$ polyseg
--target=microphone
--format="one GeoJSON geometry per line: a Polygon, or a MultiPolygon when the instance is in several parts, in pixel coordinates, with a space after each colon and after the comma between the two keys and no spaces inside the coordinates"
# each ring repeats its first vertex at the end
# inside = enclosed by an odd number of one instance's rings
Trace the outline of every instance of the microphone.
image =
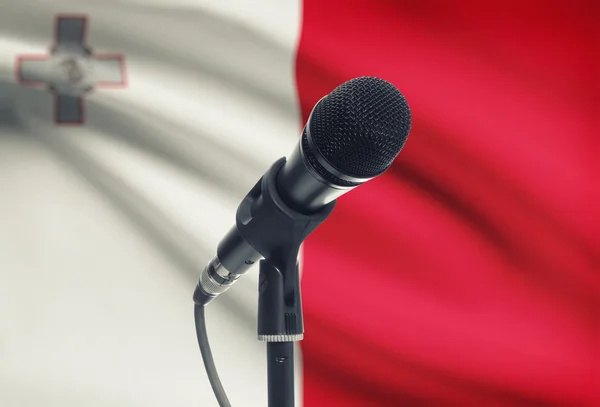
{"type": "MultiPolygon", "coordinates": [[[[303,130],[301,139],[276,175],[275,188],[280,200],[292,211],[306,215],[314,214],[339,197],[360,185],[384,173],[390,166],[405,144],[411,127],[411,113],[405,98],[395,86],[384,80],[373,77],[361,77],[343,83],[316,104],[303,130]]],[[[245,241],[236,224],[218,244],[216,255],[202,271],[194,296],[194,302],[203,306],[231,287],[235,281],[263,257],[256,249],[245,241]]],[[[253,208],[260,206],[263,197],[259,196],[250,207],[249,213],[239,213],[242,206],[238,210],[238,222],[251,222],[253,208]]],[[[274,226],[264,224],[265,234],[274,226]]]]}

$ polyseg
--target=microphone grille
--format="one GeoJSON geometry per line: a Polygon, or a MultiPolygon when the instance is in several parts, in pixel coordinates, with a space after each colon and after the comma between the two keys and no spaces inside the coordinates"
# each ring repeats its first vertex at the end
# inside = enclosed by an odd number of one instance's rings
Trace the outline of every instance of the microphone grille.
{"type": "Polygon", "coordinates": [[[405,98],[395,86],[384,80],[373,77],[360,77],[344,83],[317,104],[312,114],[310,125],[311,135],[323,158],[336,169],[346,175],[361,178],[369,178],[379,175],[389,167],[406,142],[411,125],[411,113],[405,98]]]}

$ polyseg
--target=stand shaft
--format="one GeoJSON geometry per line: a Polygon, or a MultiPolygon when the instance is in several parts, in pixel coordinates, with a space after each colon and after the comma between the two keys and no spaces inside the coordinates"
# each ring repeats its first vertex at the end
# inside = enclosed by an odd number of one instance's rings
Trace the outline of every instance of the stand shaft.
{"type": "Polygon", "coordinates": [[[294,407],[295,402],[294,391],[294,342],[269,342],[267,345],[268,371],[268,407],[294,407]]]}

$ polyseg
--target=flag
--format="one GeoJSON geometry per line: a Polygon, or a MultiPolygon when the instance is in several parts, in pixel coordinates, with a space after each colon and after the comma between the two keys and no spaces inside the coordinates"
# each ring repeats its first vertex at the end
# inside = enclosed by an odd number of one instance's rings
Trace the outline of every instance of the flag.
{"type": "MultiPolygon", "coordinates": [[[[202,267],[210,260],[221,237],[233,225],[236,206],[270,165],[293,150],[314,103],[341,83],[358,76],[377,76],[394,84],[406,96],[414,123],[408,141],[390,170],[340,198],[331,217],[307,239],[301,255],[305,337],[296,352],[297,406],[592,407],[600,404],[598,329],[600,306],[598,195],[596,187],[599,10],[595,2],[459,2],[362,0],[230,1],[177,0],[58,2],[20,1],[0,4],[0,394],[0,405],[86,405],[141,406],[216,405],[195,341],[191,295],[202,267]],[[67,60],[52,48],[60,43],[61,22],[74,21],[86,50],[67,60]],[[57,123],[56,84],[66,80],[78,120],[57,123]],[[105,87],[107,77],[120,86],[105,87]],[[112,68],[97,62],[118,61],[112,68]]],[[[265,347],[256,340],[257,274],[254,268],[207,308],[209,336],[223,384],[234,406],[267,406],[265,347]]]]}
{"type": "Polygon", "coordinates": [[[592,3],[501,2],[473,4],[351,1],[341,10],[336,1],[304,1],[303,28],[298,49],[297,80],[304,121],[317,99],[343,81],[364,74],[390,79],[405,95],[413,112],[413,128],[407,144],[389,172],[339,200],[335,213],[305,244],[304,290],[307,338],[304,342],[305,405],[386,406],[593,406],[598,392],[597,360],[600,292],[595,152],[598,143],[594,123],[598,110],[598,8],[592,3]]]}

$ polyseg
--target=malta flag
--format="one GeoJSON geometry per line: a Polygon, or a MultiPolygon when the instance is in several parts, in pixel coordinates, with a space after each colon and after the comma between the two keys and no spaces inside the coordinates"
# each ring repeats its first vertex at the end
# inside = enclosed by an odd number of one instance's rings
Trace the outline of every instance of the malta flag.
{"type": "MultiPolygon", "coordinates": [[[[600,407],[600,243],[598,177],[600,11],[596,1],[529,1],[451,2],[395,0],[236,0],[158,0],[52,1],[19,0],[0,3],[0,406],[216,406],[197,346],[193,324],[191,296],[201,270],[232,223],[238,203],[273,162],[291,152],[314,104],[344,81],[364,75],[390,80],[406,97],[413,113],[413,129],[401,154],[388,172],[340,198],[331,217],[306,240],[301,257],[305,334],[297,353],[298,407],[600,407]],[[64,39],[61,22],[74,21],[69,35],[88,49],[67,63],[48,51],[64,39]],[[87,82],[87,90],[62,103],[55,86],[60,79],[87,82]],[[100,78],[101,61],[118,61],[112,79],[100,78]],[[63,107],[76,116],[56,115],[63,107]]],[[[253,270],[207,308],[209,336],[220,375],[233,407],[267,406],[265,346],[256,340],[257,270],[253,270]]]]}

